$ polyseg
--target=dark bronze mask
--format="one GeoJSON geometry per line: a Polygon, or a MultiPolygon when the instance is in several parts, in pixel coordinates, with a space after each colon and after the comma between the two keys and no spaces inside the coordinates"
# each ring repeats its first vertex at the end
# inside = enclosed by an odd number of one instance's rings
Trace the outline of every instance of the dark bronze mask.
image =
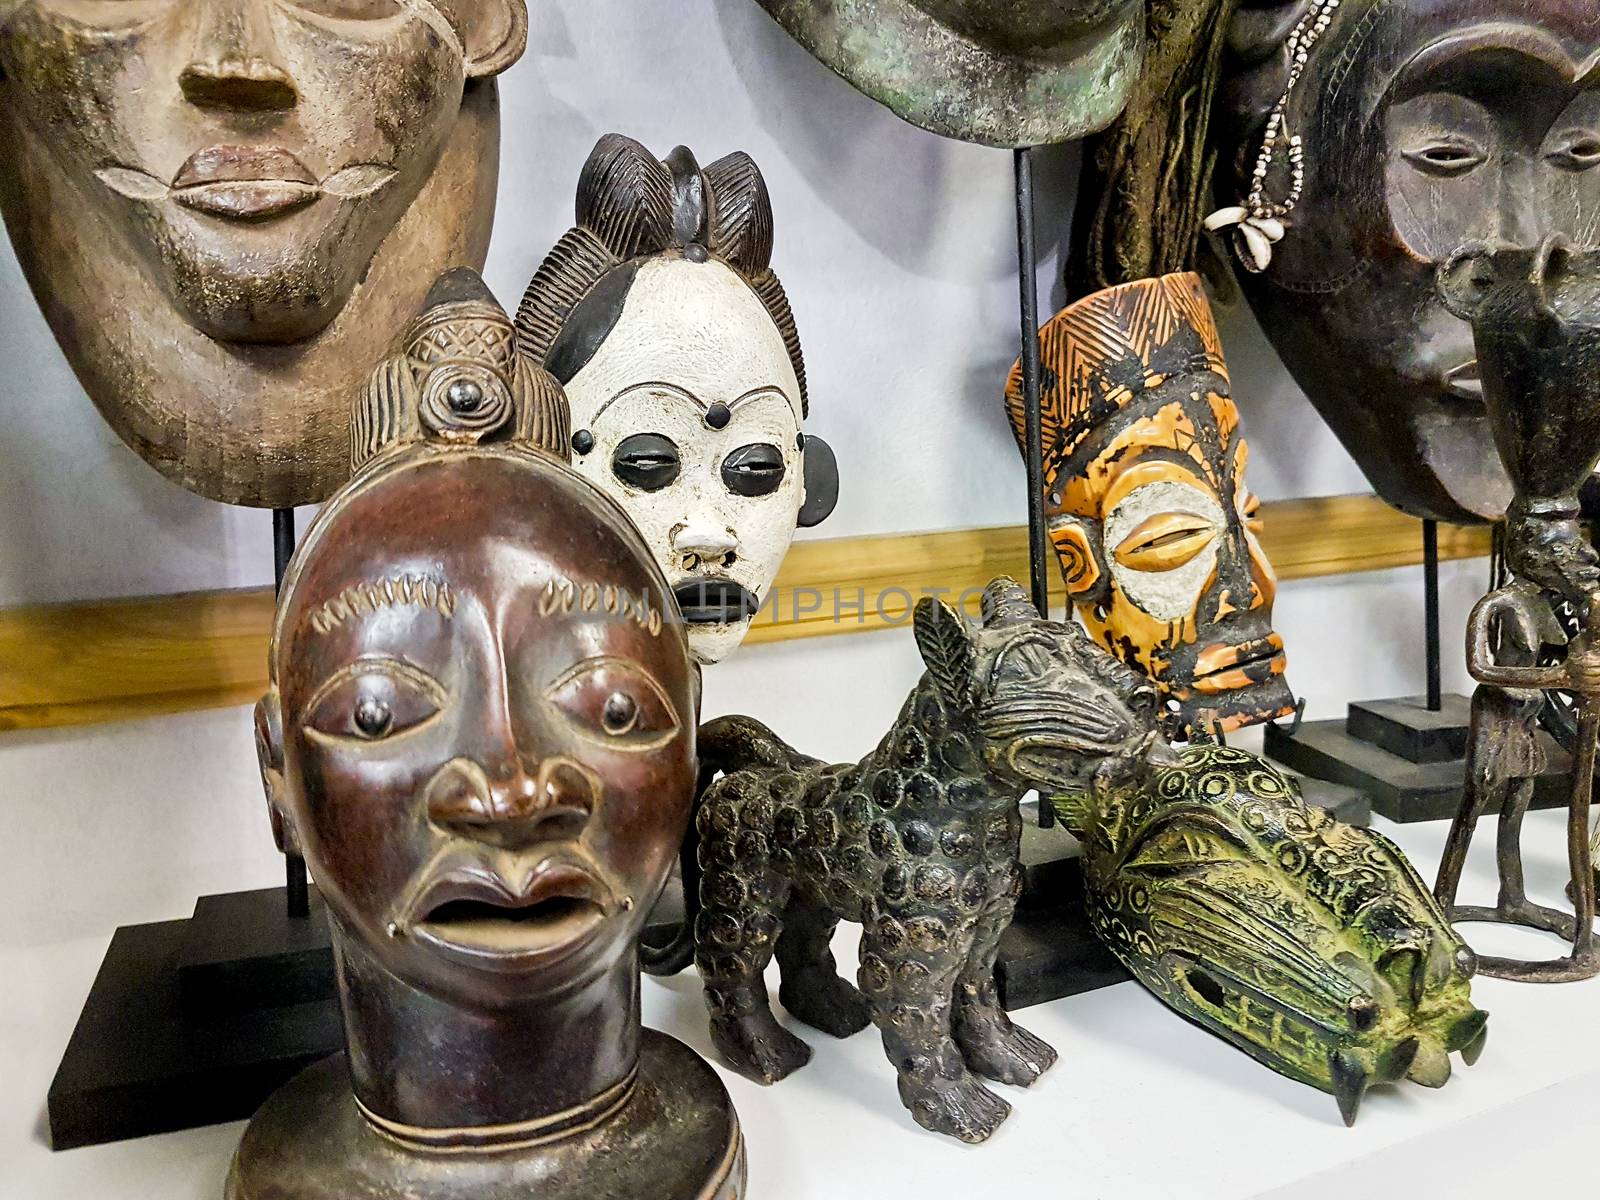
{"type": "Polygon", "coordinates": [[[758,0],[762,7],[816,57],[851,84],[914,125],[959,140],[997,146],[1022,146],[1072,141],[1107,127],[1122,110],[1139,73],[1145,38],[1145,0],[758,0]]]}
{"type": "MultiPolygon", "coordinates": [[[[1532,248],[1548,235],[1563,235],[1577,250],[1600,246],[1600,59],[1600,8],[1586,0],[1345,0],[1312,52],[1289,109],[1289,127],[1304,139],[1305,191],[1263,274],[1241,274],[1253,309],[1292,373],[1385,500],[1414,515],[1467,522],[1499,518],[1512,493],[1486,421],[1471,327],[1445,307],[1433,288],[1436,269],[1466,241],[1532,248]]],[[[1231,38],[1233,58],[1218,120],[1236,171],[1222,171],[1218,202],[1232,205],[1247,191],[1266,119],[1286,86],[1284,38],[1308,6],[1302,3],[1251,3],[1238,14],[1231,38]]],[[[1286,191],[1280,154],[1270,191],[1286,191]]]]}

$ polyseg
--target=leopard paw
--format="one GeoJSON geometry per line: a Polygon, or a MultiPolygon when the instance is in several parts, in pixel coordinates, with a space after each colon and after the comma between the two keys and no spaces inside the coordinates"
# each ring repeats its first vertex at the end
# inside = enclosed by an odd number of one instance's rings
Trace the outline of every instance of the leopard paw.
{"type": "Polygon", "coordinates": [[[811,1047],[779,1024],[768,1010],[734,1018],[714,1019],[711,1028],[712,1041],[733,1069],[758,1082],[772,1085],[808,1063],[812,1054],[811,1047]]]}
{"type": "Polygon", "coordinates": [[[986,1141],[1011,1113],[1011,1106],[972,1078],[965,1075],[958,1079],[938,1079],[925,1082],[900,1078],[900,1093],[903,1101],[917,1123],[927,1129],[974,1144],[986,1141]]]}
{"type": "Polygon", "coordinates": [[[965,1062],[972,1071],[997,1082],[1026,1087],[1036,1081],[1057,1059],[1056,1051],[1036,1035],[1012,1023],[1003,1016],[977,1024],[956,1027],[955,1037],[965,1062]]]}

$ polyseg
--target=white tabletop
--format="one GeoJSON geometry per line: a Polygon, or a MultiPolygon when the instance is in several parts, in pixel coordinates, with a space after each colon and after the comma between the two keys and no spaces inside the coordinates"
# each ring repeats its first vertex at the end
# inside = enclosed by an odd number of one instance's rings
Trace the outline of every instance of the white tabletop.
{"type": "MultiPolygon", "coordinates": [[[[1016,1111],[989,1144],[972,1148],[923,1132],[898,1104],[892,1072],[871,1030],[843,1043],[799,1027],[817,1052],[810,1066],[770,1089],[723,1071],[748,1137],[752,1197],[820,1200],[1016,1196],[1091,1198],[1322,1197],[1505,1197],[1554,1195],[1561,1184],[1591,1179],[1586,1160],[1600,1110],[1600,982],[1543,987],[1480,979],[1474,999],[1492,1014],[1487,1052],[1438,1092],[1407,1083],[1369,1092],[1356,1127],[1344,1128],[1331,1097],[1273,1074],[1231,1047],[1171,1014],[1133,982],[1026,1010],[1019,1019],[1059,1049],[1061,1061],[1032,1089],[999,1088],[1016,1111]]],[[[104,937],[0,952],[0,1200],[220,1200],[228,1160],[244,1126],[234,1124],[54,1154],[44,1141],[43,1099],[117,919],[107,912],[104,937]]],[[[697,979],[645,982],[644,1018],[712,1058],[697,979]]],[[[1543,812],[1528,821],[1529,875],[1534,890],[1555,899],[1561,874],[1561,815],[1543,812]]],[[[1395,826],[1379,822],[1432,878],[1443,826],[1395,826]]],[[[1492,820],[1483,826],[1462,898],[1489,895],[1492,820]]],[[[1479,928],[1480,948],[1556,953],[1543,938],[1479,928]]],[[[854,929],[840,936],[839,961],[854,966],[854,929]]]]}

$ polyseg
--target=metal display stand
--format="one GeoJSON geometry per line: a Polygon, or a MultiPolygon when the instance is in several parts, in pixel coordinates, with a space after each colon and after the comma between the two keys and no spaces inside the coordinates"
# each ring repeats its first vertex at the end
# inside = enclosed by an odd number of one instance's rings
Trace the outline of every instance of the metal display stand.
{"type": "MultiPolygon", "coordinates": [[[[51,1146],[61,1150],[248,1118],[268,1096],[309,1065],[342,1048],[343,1039],[332,955],[322,903],[309,884],[303,859],[289,857],[285,887],[199,898],[192,918],[117,929],[49,1091],[47,1106],[51,1146]]],[[[280,586],[296,541],[293,510],[273,512],[276,581],[280,586]]]]}
{"type": "MultiPolygon", "coordinates": [[[[1081,872],[1076,844],[1062,831],[1054,831],[1054,810],[1042,801],[1030,816],[1024,838],[1024,890],[1012,925],[1002,937],[996,961],[996,978],[1005,1008],[1012,1010],[1103,987],[1132,977],[1092,931],[1083,904],[1081,872]]],[[[1024,400],[1030,578],[1032,599],[1041,614],[1049,615],[1048,537],[1045,517],[1035,219],[1031,149],[1014,151],[1021,331],[1021,358],[1024,400]]]]}

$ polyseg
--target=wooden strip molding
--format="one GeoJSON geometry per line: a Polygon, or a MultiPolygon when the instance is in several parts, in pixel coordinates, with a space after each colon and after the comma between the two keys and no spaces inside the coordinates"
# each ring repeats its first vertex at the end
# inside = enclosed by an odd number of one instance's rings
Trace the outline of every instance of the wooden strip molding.
{"type": "MultiPolygon", "coordinates": [[[[252,703],[265,689],[265,651],[273,610],[271,589],[251,589],[0,610],[0,730],[58,727],[252,703]]],[[[997,574],[1027,578],[1026,532],[1021,526],[796,542],[750,636],[752,644],[905,625],[917,596],[971,597],[997,574]]],[[[1419,564],[1422,557],[1420,524],[1369,495],[1272,502],[1264,506],[1266,549],[1281,579],[1298,579],[1419,564]]],[[[1488,554],[1488,528],[1440,528],[1440,556],[1446,561],[1488,554]]],[[[1062,587],[1051,570],[1058,601],[1062,587]]]]}

